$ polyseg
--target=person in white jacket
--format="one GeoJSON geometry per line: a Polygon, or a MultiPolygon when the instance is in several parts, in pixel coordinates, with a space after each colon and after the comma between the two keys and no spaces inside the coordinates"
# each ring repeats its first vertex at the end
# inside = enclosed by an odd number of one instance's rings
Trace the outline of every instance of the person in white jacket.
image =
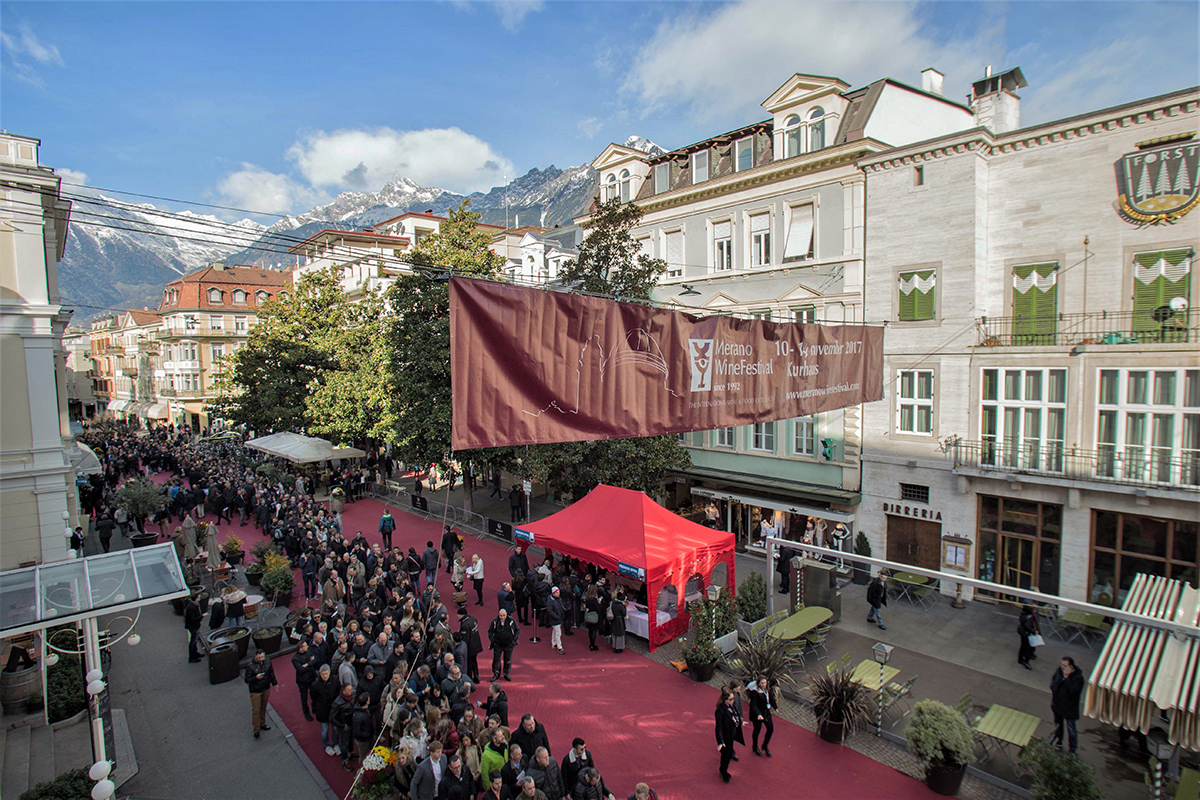
{"type": "Polygon", "coordinates": [[[476,592],[477,598],[476,606],[483,606],[484,563],[478,554],[473,554],[471,564],[466,570],[466,576],[470,578],[473,582],[473,587],[476,592]]]}

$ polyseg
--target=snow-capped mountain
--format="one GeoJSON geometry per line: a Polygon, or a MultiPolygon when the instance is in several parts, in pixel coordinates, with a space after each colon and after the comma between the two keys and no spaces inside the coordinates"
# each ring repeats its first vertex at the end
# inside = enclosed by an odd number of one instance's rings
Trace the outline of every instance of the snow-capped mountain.
{"type": "MultiPolygon", "coordinates": [[[[267,227],[246,219],[232,226],[214,217],[186,212],[169,214],[149,204],[131,204],[100,197],[75,202],[64,259],[59,264],[59,279],[65,296],[77,307],[76,322],[104,314],[103,308],[156,307],[163,284],[214,261],[289,269],[296,259],[285,251],[322,228],[357,230],[409,211],[431,211],[442,216],[460,204],[464,196],[438,187],[423,187],[399,175],[377,192],[344,192],[326,204],[297,215],[285,216],[267,227]]],[[[596,187],[596,172],[587,164],[560,169],[552,165],[543,169],[535,168],[505,185],[469,195],[473,209],[481,213],[483,222],[500,225],[566,225],[590,202],[596,187]]],[[[630,136],[624,145],[654,156],[666,151],[641,136],[630,136]]]]}

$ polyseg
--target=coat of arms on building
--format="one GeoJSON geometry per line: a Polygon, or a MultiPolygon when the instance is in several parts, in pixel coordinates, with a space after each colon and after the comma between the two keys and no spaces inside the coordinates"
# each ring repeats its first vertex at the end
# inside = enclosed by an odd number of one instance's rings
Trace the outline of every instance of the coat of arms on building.
{"type": "Polygon", "coordinates": [[[1176,141],[1169,144],[1126,154],[1115,165],[1119,196],[1117,204],[1119,213],[1129,222],[1139,225],[1173,223],[1179,220],[1200,202],[1200,176],[1196,173],[1200,160],[1200,143],[1189,141],[1176,141]]]}

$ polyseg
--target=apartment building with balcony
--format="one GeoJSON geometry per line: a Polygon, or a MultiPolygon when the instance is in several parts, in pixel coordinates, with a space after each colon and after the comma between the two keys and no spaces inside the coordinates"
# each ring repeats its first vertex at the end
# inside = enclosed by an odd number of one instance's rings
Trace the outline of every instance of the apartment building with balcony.
{"type": "MultiPolygon", "coordinates": [[[[857,161],[908,143],[968,129],[974,125],[970,108],[941,96],[941,73],[927,69],[920,89],[886,78],[858,88],[832,77],[795,74],[761,104],[770,117],[656,156],[612,143],[591,163],[598,173],[598,199],[638,203],[645,215],[632,233],[644,254],[667,261],[667,271],[653,295],[657,303],[696,313],[749,315],[777,321],[838,324],[869,321],[863,310],[865,179],[857,161]]],[[[779,532],[797,537],[811,515],[827,530],[840,523],[853,534],[860,497],[861,416],[858,406],[820,415],[682,435],[694,465],[677,479],[671,505],[720,503],[726,527],[754,547],[764,518],[779,532]]]]}
{"type": "Polygon", "coordinates": [[[162,319],[157,311],[145,309],[131,309],[113,316],[114,325],[107,333],[108,344],[105,350],[111,366],[111,387],[107,410],[119,419],[136,418],[143,420],[165,420],[167,416],[166,406],[157,397],[154,384],[154,376],[160,350],[157,334],[162,329],[162,319]]]}
{"type": "Polygon", "coordinates": [[[91,356],[91,336],[89,331],[77,328],[68,328],[63,334],[63,346],[65,357],[65,384],[69,418],[73,423],[94,417],[100,407],[93,389],[94,368],[91,356]]]}
{"type": "Polygon", "coordinates": [[[197,431],[207,428],[211,421],[204,404],[218,396],[217,379],[222,360],[245,343],[262,306],[291,290],[291,274],[254,267],[214,264],[168,283],[158,313],[161,317],[161,327],[153,333],[159,345],[158,364],[154,369],[153,388],[159,401],[165,403],[165,420],[197,431]]]}
{"type": "Polygon", "coordinates": [[[1193,88],[1030,127],[1020,127],[1020,91],[1027,84],[1018,68],[973,83],[976,126],[860,159],[866,178],[865,300],[867,318],[886,320],[884,400],[864,406],[863,493],[858,522],[876,551],[893,560],[1107,605],[1119,606],[1137,571],[1197,582],[1200,506],[1200,330],[1194,260],[1200,237],[1196,213],[1200,90],[1193,88]]]}
{"type": "Polygon", "coordinates": [[[578,258],[578,248],[585,232],[576,224],[549,228],[542,226],[522,226],[505,229],[493,237],[490,249],[505,259],[504,272],[508,280],[522,284],[540,284],[557,281],[566,264],[578,258]]]}
{"type": "MultiPolygon", "coordinates": [[[[302,260],[293,273],[293,279],[297,281],[305,274],[334,267],[340,272],[342,289],[349,297],[358,297],[369,291],[382,291],[394,281],[395,276],[407,270],[407,254],[423,239],[440,231],[440,225],[449,219],[429,212],[407,212],[360,231],[321,230],[288,250],[302,260]]],[[[480,223],[478,227],[492,234],[504,230],[499,226],[480,223]]]]}
{"type": "Polygon", "coordinates": [[[61,305],[56,266],[64,254],[72,202],[61,195],[59,175],[39,162],[40,140],[0,131],[0,297],[0,570],[65,559],[69,555],[64,530],[77,523],[74,471],[67,454],[71,442],[65,384],[65,358],[61,339],[72,314],[61,305]]]}

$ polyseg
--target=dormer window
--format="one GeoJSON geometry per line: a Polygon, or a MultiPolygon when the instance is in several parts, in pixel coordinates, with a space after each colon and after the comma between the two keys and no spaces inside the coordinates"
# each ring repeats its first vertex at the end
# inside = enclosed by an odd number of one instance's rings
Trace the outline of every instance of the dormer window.
{"type": "Polygon", "coordinates": [[[655,165],[654,170],[654,188],[655,194],[663,193],[669,190],[669,173],[670,165],[668,161],[655,165]]]}
{"type": "Polygon", "coordinates": [[[809,152],[825,148],[825,130],[824,119],[825,113],[822,108],[816,107],[811,110],[808,115],[809,135],[809,152]]]}
{"type": "Polygon", "coordinates": [[[221,289],[213,287],[208,290],[208,303],[219,304],[223,302],[223,292],[221,289]]]}
{"type": "Polygon", "coordinates": [[[709,151],[706,149],[692,155],[692,183],[697,184],[708,180],[709,174],[709,151]]]}
{"type": "Polygon", "coordinates": [[[241,289],[235,289],[232,294],[232,299],[235,304],[245,304],[247,300],[247,293],[241,289]]]}
{"type": "Polygon", "coordinates": [[[784,121],[784,152],[785,158],[793,157],[801,154],[801,121],[799,116],[795,115],[790,115],[784,121]]]}
{"type": "Polygon", "coordinates": [[[263,290],[261,290],[256,293],[256,304],[261,305],[269,301],[270,297],[269,293],[263,290]]]}
{"type": "Polygon", "coordinates": [[[277,299],[281,302],[285,302],[288,298],[288,292],[284,291],[280,291],[277,296],[277,299]]]}
{"type": "Polygon", "coordinates": [[[626,203],[630,201],[631,197],[631,177],[628,169],[621,171],[620,180],[620,194],[621,202],[626,203]]]}
{"type": "Polygon", "coordinates": [[[735,150],[735,171],[739,172],[751,169],[753,166],[753,141],[752,136],[736,141],[735,150]]]}

